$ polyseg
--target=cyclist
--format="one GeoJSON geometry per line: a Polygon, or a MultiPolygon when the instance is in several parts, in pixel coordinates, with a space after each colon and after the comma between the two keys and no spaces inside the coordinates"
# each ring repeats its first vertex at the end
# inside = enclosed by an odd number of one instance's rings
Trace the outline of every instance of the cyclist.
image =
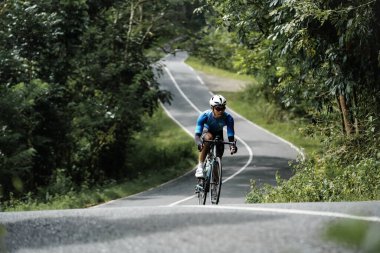
{"type": "MultiPolygon", "coordinates": [[[[195,132],[195,141],[199,151],[200,151],[199,158],[199,162],[198,166],[196,170],[195,177],[199,178],[203,178],[203,168],[205,159],[207,154],[209,150],[209,143],[203,143],[203,140],[213,140],[216,136],[220,136],[220,138],[223,138],[223,127],[227,125],[227,134],[229,142],[235,142],[234,134],[235,136],[234,127],[234,119],[229,113],[225,112],[227,101],[223,96],[219,95],[215,95],[211,97],[209,102],[211,109],[205,111],[198,117],[195,132]]],[[[224,145],[222,144],[217,146],[217,157],[222,157],[224,152],[224,145]]],[[[237,149],[236,145],[230,145],[231,154],[237,153],[237,149]]]]}

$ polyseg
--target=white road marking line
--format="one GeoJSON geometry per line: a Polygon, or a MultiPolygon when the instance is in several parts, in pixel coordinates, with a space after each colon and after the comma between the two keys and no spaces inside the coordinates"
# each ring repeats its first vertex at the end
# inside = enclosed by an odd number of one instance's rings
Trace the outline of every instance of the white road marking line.
{"type": "MultiPolygon", "coordinates": [[[[249,123],[272,136],[278,139],[287,144],[292,148],[295,149],[301,156],[303,161],[304,159],[305,161],[305,155],[303,151],[292,143],[282,138],[262,127],[254,123],[238,113],[230,108],[228,109],[242,119],[249,122],[249,123]]],[[[204,82],[195,70],[190,66],[185,63],[188,67],[190,69],[193,71],[197,78],[204,86],[205,84],[204,82]]],[[[213,95],[215,95],[211,92],[210,90],[210,94],[213,95]]]]}
{"type": "MultiPolygon", "coordinates": [[[[251,163],[253,159],[253,154],[252,150],[245,141],[243,141],[240,137],[236,136],[235,136],[238,141],[239,139],[239,142],[243,143],[247,150],[248,150],[249,154],[249,158],[246,164],[239,170],[229,177],[223,180],[222,183],[228,182],[230,180],[239,174],[247,168],[251,163]]],[[[222,166],[223,168],[223,165],[222,166]]]]}
{"type": "Polygon", "coordinates": [[[350,219],[374,222],[380,222],[380,217],[374,216],[361,216],[342,213],[336,212],[314,211],[310,210],[288,209],[276,208],[254,207],[227,206],[205,205],[206,206],[192,205],[185,205],[180,207],[197,208],[219,209],[236,210],[256,212],[260,212],[290,214],[306,215],[319,216],[350,219]]]}
{"type": "Polygon", "coordinates": [[[304,159],[305,161],[305,155],[303,151],[292,143],[278,136],[264,128],[254,123],[243,116],[239,114],[230,108],[229,109],[230,111],[234,113],[239,117],[244,120],[248,121],[249,123],[263,131],[276,138],[289,145],[289,146],[295,150],[301,155],[303,161],[304,159]]]}
{"type": "Polygon", "coordinates": [[[188,197],[172,203],[168,205],[168,207],[172,207],[184,202],[196,197],[196,195],[192,195],[188,197]]]}
{"type": "Polygon", "coordinates": [[[197,78],[201,84],[205,86],[206,85],[199,75],[196,75],[197,78]]]}
{"type": "Polygon", "coordinates": [[[192,133],[186,128],[176,119],[173,117],[161,101],[160,103],[161,105],[166,114],[180,127],[188,134],[192,137],[193,137],[192,133]]]}
{"type": "MultiPolygon", "coordinates": [[[[223,184],[224,183],[230,180],[239,174],[247,168],[251,162],[253,158],[253,153],[251,149],[248,144],[239,137],[235,136],[240,142],[244,144],[244,145],[247,149],[249,153],[249,158],[246,164],[239,170],[229,177],[223,180],[223,184]]],[[[201,110],[193,103],[190,100],[184,93],[179,86],[174,77],[171,73],[169,69],[165,66],[165,70],[168,74],[173,83],[179,92],[192,107],[199,113],[201,113],[201,110]]],[[[181,203],[186,201],[195,197],[195,195],[188,197],[173,203],[172,203],[167,206],[174,206],[181,203]]],[[[197,79],[201,81],[201,79],[198,75],[197,79]]],[[[167,109],[165,111],[168,113],[167,109]]]]}
{"type": "MultiPolygon", "coordinates": [[[[113,200],[97,205],[90,207],[89,208],[89,209],[96,208],[100,208],[121,200],[130,199],[134,197],[136,197],[150,191],[167,185],[177,180],[187,176],[187,175],[191,173],[193,174],[193,171],[196,167],[191,170],[180,176],[171,180],[161,184],[157,186],[152,187],[147,190],[133,194],[128,196],[113,200]]],[[[192,196],[187,199],[190,199],[196,196],[192,196]]]]}
{"type": "Polygon", "coordinates": [[[193,104],[190,99],[186,96],[180,88],[178,84],[168,68],[166,67],[164,67],[164,68],[168,74],[175,86],[179,92],[192,107],[199,113],[201,113],[201,112],[198,107],[193,104]]]}

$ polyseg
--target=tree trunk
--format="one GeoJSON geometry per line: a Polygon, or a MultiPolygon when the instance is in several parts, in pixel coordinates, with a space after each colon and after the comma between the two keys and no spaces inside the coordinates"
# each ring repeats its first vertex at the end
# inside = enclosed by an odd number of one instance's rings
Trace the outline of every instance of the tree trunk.
{"type": "Polygon", "coordinates": [[[350,116],[349,107],[347,103],[346,99],[344,95],[339,95],[338,98],[339,107],[341,111],[342,119],[343,123],[344,131],[346,135],[351,135],[353,132],[353,125],[351,121],[350,120],[350,116]]]}

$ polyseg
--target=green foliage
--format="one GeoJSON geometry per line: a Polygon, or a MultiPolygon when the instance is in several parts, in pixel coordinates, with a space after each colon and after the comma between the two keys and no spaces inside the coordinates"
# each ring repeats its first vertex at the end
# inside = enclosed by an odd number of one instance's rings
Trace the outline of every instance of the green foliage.
{"type": "Polygon", "coordinates": [[[7,233],[6,229],[3,224],[0,223],[0,251],[2,252],[6,252],[5,243],[5,236],[7,233]]]}
{"type": "Polygon", "coordinates": [[[84,185],[93,185],[109,180],[122,178],[134,174],[128,166],[133,152],[132,136],[143,128],[143,116],[152,114],[157,108],[159,100],[166,101],[170,98],[167,92],[160,90],[154,76],[152,67],[153,59],[145,56],[146,51],[156,47],[163,41],[171,39],[176,35],[172,28],[197,30],[202,22],[202,15],[192,15],[192,10],[200,4],[194,0],[184,1],[93,1],[49,0],[35,1],[7,0],[0,3],[0,36],[0,191],[2,200],[19,197],[28,192],[35,193],[41,189],[47,189],[50,195],[67,192],[84,185]]]}
{"type": "Polygon", "coordinates": [[[372,223],[361,221],[354,221],[347,220],[343,221],[335,222],[328,226],[324,234],[324,238],[329,241],[334,241],[348,247],[356,249],[358,251],[368,253],[374,253],[380,251],[379,230],[379,226],[372,223]]]}
{"type": "MultiPolygon", "coordinates": [[[[234,70],[256,75],[259,85],[259,93],[264,95],[266,101],[260,103],[265,104],[267,121],[279,116],[272,106],[274,103],[291,112],[292,116],[303,117],[313,123],[301,129],[303,133],[324,138],[324,154],[312,155],[310,160],[295,166],[296,175],[288,181],[278,179],[278,188],[256,186],[253,181],[253,191],[248,197],[249,201],[259,202],[304,201],[321,201],[371,199],[379,199],[379,182],[378,137],[380,105],[379,100],[380,88],[378,84],[380,77],[379,53],[380,47],[379,33],[380,1],[376,0],[362,1],[343,1],[339,0],[323,1],[281,1],[275,0],[261,1],[205,0],[209,7],[201,10],[214,14],[210,21],[235,34],[239,42],[230,59],[234,59],[234,70]]],[[[255,104],[258,90],[254,87],[251,92],[247,91],[246,100],[247,104],[255,104]]]]}
{"type": "Polygon", "coordinates": [[[201,38],[194,41],[193,42],[190,49],[192,55],[202,60],[205,64],[227,70],[231,70],[233,67],[233,62],[229,60],[235,55],[235,51],[237,46],[231,35],[225,31],[216,29],[218,30],[205,30],[201,38]]]}
{"type": "Polygon", "coordinates": [[[237,73],[211,66],[211,65],[204,64],[202,59],[192,56],[191,56],[186,59],[186,63],[191,66],[195,69],[208,74],[220,77],[221,78],[232,79],[236,80],[241,81],[247,84],[256,84],[257,82],[255,78],[253,76],[240,73],[237,73]]]}
{"type": "MultiPolygon", "coordinates": [[[[283,38],[278,42],[283,45],[281,55],[299,59],[299,69],[294,72],[296,79],[292,78],[283,84],[286,96],[298,101],[301,96],[288,90],[296,90],[307,91],[305,98],[313,98],[316,110],[324,106],[328,109],[335,101],[337,96],[344,96],[347,101],[345,105],[349,111],[351,124],[354,118],[361,121],[372,113],[377,113],[378,103],[377,99],[379,91],[374,85],[378,79],[378,58],[374,56],[380,47],[379,40],[372,34],[377,33],[379,26],[375,24],[379,18],[376,11],[379,1],[370,1],[364,4],[360,0],[348,3],[340,1],[321,2],[309,1],[302,1],[294,4],[286,3],[280,5],[272,12],[272,16],[280,20],[274,28],[273,38],[283,38]],[[304,80],[298,80],[299,75],[304,80]]],[[[360,130],[362,126],[356,126],[356,131],[360,130]]],[[[343,112],[343,108],[339,108],[343,112]]]]}
{"type": "Polygon", "coordinates": [[[294,170],[294,175],[288,181],[277,177],[277,186],[261,185],[257,185],[257,182],[252,181],[252,190],[247,196],[247,202],[251,203],[268,202],[303,202],[326,201],[347,201],[376,200],[380,199],[380,179],[379,175],[380,165],[380,157],[379,134],[372,130],[373,119],[368,119],[366,129],[372,129],[360,135],[353,136],[349,138],[345,137],[338,138],[339,129],[324,129],[329,133],[329,137],[324,137],[324,142],[318,153],[309,153],[306,161],[300,161],[292,166],[294,170]]]}
{"type": "Polygon", "coordinates": [[[219,1],[207,0],[219,19],[219,23],[237,35],[241,44],[239,53],[235,54],[238,60],[235,65],[243,71],[256,74],[264,85],[264,90],[267,97],[286,108],[291,108],[302,116],[307,114],[316,120],[340,126],[347,135],[355,132],[365,131],[363,122],[369,115],[377,115],[379,111],[379,103],[378,99],[380,91],[377,84],[379,79],[379,56],[380,42],[378,37],[379,31],[379,10],[380,1],[342,1],[338,0],[328,1],[279,1],[275,0],[263,1],[233,1],[229,0],[219,1]],[[340,107],[336,106],[338,96],[344,97],[338,103],[340,107]],[[332,113],[338,115],[330,122],[332,113]]]}
{"type": "Polygon", "coordinates": [[[194,150],[194,144],[190,136],[186,136],[184,132],[166,117],[163,110],[158,110],[152,117],[144,120],[145,126],[143,131],[135,135],[133,142],[136,150],[129,160],[131,164],[131,173],[138,175],[145,171],[149,171],[160,174],[171,173],[177,171],[182,172],[184,168],[188,168],[197,158],[196,148],[194,150]]]}
{"type": "Polygon", "coordinates": [[[277,187],[267,185],[262,188],[252,181],[252,191],[247,196],[247,202],[251,203],[264,202],[268,203],[273,202],[305,202],[328,201],[351,201],[374,200],[380,199],[380,186],[379,188],[380,179],[378,172],[380,168],[380,160],[368,158],[360,161],[356,164],[346,166],[342,164],[335,158],[331,157],[326,159],[310,159],[295,166],[295,174],[290,180],[284,180],[277,178],[277,187]]]}
{"type": "Polygon", "coordinates": [[[193,139],[166,116],[163,110],[160,107],[151,117],[145,116],[143,119],[143,131],[134,134],[131,143],[135,148],[131,151],[132,153],[128,160],[128,167],[129,179],[115,179],[89,184],[89,182],[84,182],[79,186],[74,184],[73,178],[63,169],[57,169],[51,178],[49,186],[42,188],[35,194],[28,193],[22,199],[11,196],[10,200],[5,202],[3,207],[5,211],[38,210],[76,208],[82,208],[91,206],[117,198],[128,196],[143,191],[161,184],[182,174],[195,166],[197,152],[194,146],[193,139]]]}
{"type": "Polygon", "coordinates": [[[18,191],[21,191],[23,183],[20,182],[30,183],[28,181],[32,176],[33,160],[36,154],[36,150],[33,144],[34,140],[39,137],[34,135],[34,132],[41,120],[40,115],[34,108],[49,92],[48,84],[37,80],[32,80],[31,83],[20,83],[10,87],[2,87],[0,99],[0,105],[2,109],[0,111],[0,121],[2,128],[0,138],[0,183],[5,191],[13,187],[18,191]]]}

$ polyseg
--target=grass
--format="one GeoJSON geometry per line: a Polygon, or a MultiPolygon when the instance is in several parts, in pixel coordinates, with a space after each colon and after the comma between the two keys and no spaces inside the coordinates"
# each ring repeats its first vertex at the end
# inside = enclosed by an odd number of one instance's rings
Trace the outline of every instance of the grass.
{"type": "Polygon", "coordinates": [[[233,79],[247,82],[248,83],[257,83],[255,79],[252,76],[239,74],[224,70],[211,66],[203,64],[199,59],[190,56],[186,61],[187,64],[191,66],[195,69],[212,75],[217,76],[224,78],[233,79]]]}
{"type": "Polygon", "coordinates": [[[189,135],[175,124],[164,112],[160,107],[151,118],[147,117],[144,119],[145,129],[140,133],[135,135],[135,139],[136,151],[131,162],[135,178],[122,180],[118,182],[110,182],[104,185],[90,188],[85,186],[79,191],[71,191],[63,195],[47,196],[43,199],[38,199],[28,195],[24,201],[13,199],[5,206],[4,211],[50,210],[55,209],[82,208],[93,206],[99,204],[115,199],[128,196],[150,189],[179,176],[194,168],[196,161],[197,152],[194,147],[193,140],[189,135]]]}
{"type": "Polygon", "coordinates": [[[259,83],[251,76],[241,75],[202,64],[201,61],[193,57],[191,57],[185,62],[195,69],[209,74],[227,78],[243,80],[250,83],[246,90],[235,92],[218,91],[217,93],[221,94],[226,97],[229,107],[251,121],[290,142],[305,152],[310,154],[319,151],[321,148],[320,140],[316,137],[310,137],[303,133],[308,126],[304,119],[296,119],[286,112],[281,110],[264,99],[259,90],[259,83]]]}
{"type": "Polygon", "coordinates": [[[228,99],[228,104],[232,109],[251,121],[286,140],[292,143],[304,152],[311,154],[319,151],[321,147],[320,141],[316,138],[302,134],[303,129],[307,128],[307,124],[301,119],[294,119],[280,111],[272,105],[262,99],[257,99],[255,103],[249,103],[249,101],[244,100],[244,91],[242,92],[219,92],[228,99]]]}

